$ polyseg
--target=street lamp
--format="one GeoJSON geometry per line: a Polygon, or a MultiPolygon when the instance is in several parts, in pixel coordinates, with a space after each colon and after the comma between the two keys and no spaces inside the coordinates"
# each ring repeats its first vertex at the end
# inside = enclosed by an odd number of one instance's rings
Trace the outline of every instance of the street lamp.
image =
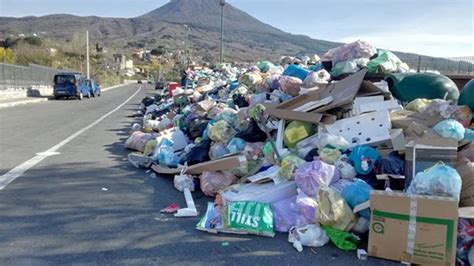
{"type": "Polygon", "coordinates": [[[225,0],[220,0],[220,4],[222,8],[221,15],[221,34],[220,51],[220,63],[222,64],[224,61],[224,43],[223,45],[224,39],[224,14],[225,0]]]}
{"type": "Polygon", "coordinates": [[[188,37],[188,29],[189,29],[188,25],[185,24],[183,25],[185,29],[185,43],[184,51],[185,55],[184,66],[187,70],[188,64],[188,53],[187,49],[188,37]]]}

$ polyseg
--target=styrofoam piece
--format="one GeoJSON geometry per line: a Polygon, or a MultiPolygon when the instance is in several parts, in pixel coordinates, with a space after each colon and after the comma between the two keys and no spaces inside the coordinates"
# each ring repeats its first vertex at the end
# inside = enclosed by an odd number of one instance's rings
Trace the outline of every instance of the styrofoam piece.
{"type": "Polygon", "coordinates": [[[392,110],[401,110],[402,108],[398,102],[398,101],[393,99],[388,101],[384,101],[384,96],[372,96],[370,97],[359,97],[355,99],[353,104],[352,115],[358,115],[364,113],[377,111],[392,110]]]}
{"type": "Polygon", "coordinates": [[[184,194],[187,206],[187,208],[178,209],[176,214],[173,215],[176,217],[196,217],[198,214],[192,195],[189,188],[185,188],[184,190],[184,194]]]}
{"type": "Polygon", "coordinates": [[[328,132],[334,135],[343,137],[350,143],[350,147],[354,147],[360,145],[375,143],[390,140],[390,135],[391,123],[389,113],[388,111],[382,111],[380,112],[373,112],[339,120],[331,125],[326,125],[325,127],[328,132]]]}

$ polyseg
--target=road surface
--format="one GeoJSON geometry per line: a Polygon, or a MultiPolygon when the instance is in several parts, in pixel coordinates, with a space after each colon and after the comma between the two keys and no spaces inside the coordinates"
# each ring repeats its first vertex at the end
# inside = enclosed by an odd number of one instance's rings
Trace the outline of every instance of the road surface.
{"type": "MultiPolygon", "coordinates": [[[[185,206],[183,195],[174,189],[172,179],[164,177],[153,178],[143,170],[135,169],[126,159],[127,152],[123,147],[140,100],[153,91],[151,86],[128,85],[103,93],[102,97],[80,101],[72,100],[59,100],[4,109],[0,110],[0,182],[4,187],[0,192],[0,265],[104,264],[163,265],[315,265],[388,265],[392,263],[371,258],[367,261],[358,261],[355,252],[343,252],[330,245],[318,248],[306,248],[299,254],[287,241],[287,234],[278,234],[273,238],[244,235],[215,235],[198,231],[194,228],[199,218],[175,218],[171,215],[160,214],[159,210],[173,203],[185,206]]],[[[203,214],[207,202],[214,200],[199,193],[194,193],[197,209],[203,214]]]]}

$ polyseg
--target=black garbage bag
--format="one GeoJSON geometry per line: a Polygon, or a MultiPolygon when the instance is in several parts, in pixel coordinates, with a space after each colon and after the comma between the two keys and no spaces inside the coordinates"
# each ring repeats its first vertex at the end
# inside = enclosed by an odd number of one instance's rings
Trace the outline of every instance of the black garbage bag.
{"type": "Polygon", "coordinates": [[[180,164],[188,163],[188,167],[189,166],[205,162],[210,160],[209,156],[209,152],[211,144],[211,140],[203,140],[202,142],[192,148],[189,152],[182,155],[180,159],[180,164]]]}
{"type": "Polygon", "coordinates": [[[384,190],[385,188],[385,180],[379,180],[377,179],[375,170],[373,170],[368,174],[366,175],[358,174],[356,177],[364,181],[372,187],[377,190],[384,190]]]}
{"type": "Polygon", "coordinates": [[[189,122],[189,124],[187,126],[187,134],[190,139],[190,140],[194,141],[196,138],[204,136],[203,135],[203,134],[207,127],[209,121],[203,118],[197,118],[189,122]]]}
{"type": "Polygon", "coordinates": [[[240,108],[244,107],[248,107],[249,105],[249,104],[243,95],[239,94],[234,94],[232,97],[234,105],[238,106],[240,108]]]}
{"type": "Polygon", "coordinates": [[[405,160],[400,156],[398,152],[394,151],[387,155],[382,157],[378,162],[377,169],[378,167],[378,172],[381,174],[388,174],[404,176],[406,175],[405,172],[406,168],[405,167],[405,160]]]}
{"type": "Polygon", "coordinates": [[[142,99],[141,103],[143,103],[145,107],[147,107],[155,103],[155,99],[154,97],[146,96],[146,97],[142,99]]]}
{"type": "Polygon", "coordinates": [[[305,155],[304,159],[306,162],[310,162],[314,161],[314,157],[319,157],[319,149],[317,148],[313,148],[315,149],[310,150],[306,156],[305,155]]]}
{"type": "Polygon", "coordinates": [[[251,143],[260,142],[264,142],[267,140],[267,136],[265,132],[261,130],[257,123],[257,122],[252,119],[251,120],[248,126],[237,134],[235,137],[240,138],[246,141],[251,143]]]}

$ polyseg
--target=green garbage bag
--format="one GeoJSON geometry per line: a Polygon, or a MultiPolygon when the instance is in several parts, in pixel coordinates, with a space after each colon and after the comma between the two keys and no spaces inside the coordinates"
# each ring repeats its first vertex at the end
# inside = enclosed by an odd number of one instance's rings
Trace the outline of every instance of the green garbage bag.
{"type": "Polygon", "coordinates": [[[324,230],[333,244],[338,248],[345,251],[349,251],[356,250],[358,245],[360,241],[359,237],[355,236],[354,234],[337,229],[334,228],[330,226],[324,225],[322,225],[323,230],[324,230]]]}
{"type": "Polygon", "coordinates": [[[292,148],[294,148],[298,142],[299,142],[314,134],[315,132],[314,126],[311,123],[299,121],[293,121],[289,123],[284,132],[284,143],[287,147],[292,148]]]}
{"type": "Polygon", "coordinates": [[[265,73],[269,70],[275,67],[276,66],[272,63],[268,61],[262,61],[257,64],[257,65],[261,72],[265,73]]]}
{"type": "Polygon", "coordinates": [[[418,98],[435,99],[443,99],[446,97],[447,100],[457,100],[459,97],[459,91],[455,83],[447,77],[443,75],[431,73],[397,73],[395,74],[389,74],[386,79],[389,85],[390,90],[394,96],[394,97],[403,102],[410,102],[418,98]]]}
{"type": "Polygon", "coordinates": [[[379,73],[386,74],[396,72],[407,72],[409,69],[408,65],[402,62],[396,55],[389,51],[383,50],[378,50],[378,57],[372,60],[368,64],[368,73],[379,73]]]}
{"type": "Polygon", "coordinates": [[[470,109],[474,111],[474,79],[471,79],[464,87],[460,94],[458,105],[466,105],[470,107],[470,109]]]}

